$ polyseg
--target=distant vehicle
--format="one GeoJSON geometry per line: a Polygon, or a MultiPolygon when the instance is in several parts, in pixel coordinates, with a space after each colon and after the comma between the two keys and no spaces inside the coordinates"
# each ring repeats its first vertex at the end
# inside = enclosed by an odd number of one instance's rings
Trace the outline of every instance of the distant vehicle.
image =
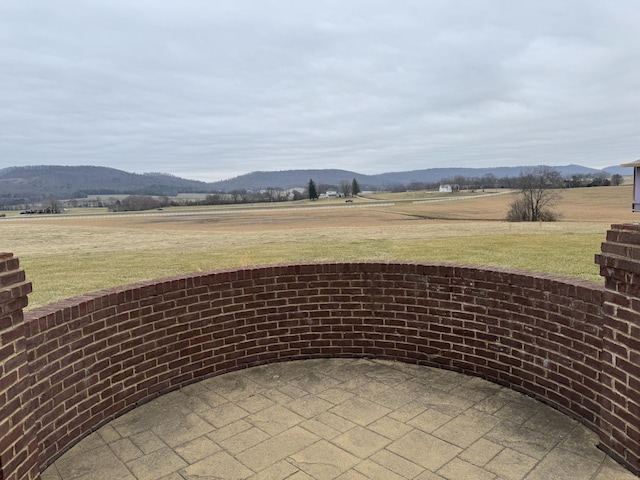
{"type": "Polygon", "coordinates": [[[353,203],[353,200],[352,199],[348,199],[344,201],[347,203],[353,203]]]}

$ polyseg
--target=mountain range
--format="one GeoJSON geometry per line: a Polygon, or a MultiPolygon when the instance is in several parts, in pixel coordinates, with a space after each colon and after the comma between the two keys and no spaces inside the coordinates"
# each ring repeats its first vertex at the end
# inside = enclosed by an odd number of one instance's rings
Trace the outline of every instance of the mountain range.
{"type": "MultiPolygon", "coordinates": [[[[237,190],[260,190],[270,188],[288,189],[297,187],[305,188],[311,178],[317,184],[338,186],[345,181],[351,182],[355,177],[362,189],[384,188],[400,184],[407,185],[414,182],[435,183],[458,177],[475,178],[492,175],[497,178],[518,177],[527,166],[483,168],[438,168],[367,175],[352,171],[335,169],[310,169],[275,171],[259,171],[212,183],[186,179],[163,173],[151,173],[137,174],[107,167],[93,166],[27,166],[0,168],[0,205],[7,205],[34,202],[50,196],[61,199],[80,198],[89,195],[131,194],[172,196],[181,193],[203,193],[226,192],[237,190]]],[[[554,166],[564,176],[594,174],[602,174],[604,171],[576,165],[554,166]]],[[[625,175],[632,174],[631,169],[613,166],[603,170],[610,174],[619,173],[625,175]]]]}
{"type": "MultiPolygon", "coordinates": [[[[492,175],[497,178],[512,177],[517,177],[526,169],[532,167],[522,166],[514,167],[472,168],[436,168],[398,172],[391,172],[373,175],[367,175],[351,171],[334,169],[314,170],[258,171],[210,184],[217,190],[228,191],[239,189],[258,190],[270,187],[278,187],[286,189],[297,187],[306,187],[311,178],[317,184],[339,185],[343,181],[351,181],[354,177],[364,189],[382,188],[400,184],[407,185],[414,182],[427,183],[436,183],[457,177],[476,178],[492,175]]],[[[619,173],[623,175],[632,174],[631,169],[624,169],[616,166],[601,170],[575,165],[552,167],[566,177],[577,174],[601,174],[605,171],[609,174],[619,173]]]]}

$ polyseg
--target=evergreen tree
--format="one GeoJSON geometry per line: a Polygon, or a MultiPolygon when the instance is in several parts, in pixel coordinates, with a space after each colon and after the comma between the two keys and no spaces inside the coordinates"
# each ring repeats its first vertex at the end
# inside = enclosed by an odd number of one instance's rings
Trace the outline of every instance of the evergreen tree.
{"type": "Polygon", "coordinates": [[[361,191],[360,187],[356,179],[354,178],[352,182],[351,191],[352,196],[357,196],[361,191]]]}
{"type": "Polygon", "coordinates": [[[314,200],[318,199],[318,194],[316,188],[315,182],[311,179],[309,181],[308,187],[308,191],[309,199],[314,200]]]}

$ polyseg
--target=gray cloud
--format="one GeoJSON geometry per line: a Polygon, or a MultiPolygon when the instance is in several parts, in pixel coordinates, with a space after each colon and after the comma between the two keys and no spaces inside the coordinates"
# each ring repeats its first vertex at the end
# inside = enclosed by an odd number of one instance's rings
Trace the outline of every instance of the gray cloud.
{"type": "Polygon", "coordinates": [[[634,0],[547,0],[516,2],[502,0],[405,0],[395,1],[350,0],[313,2],[305,0],[136,0],[6,0],[0,4],[0,166],[47,164],[96,164],[137,172],[160,171],[203,180],[220,179],[256,170],[304,168],[344,168],[368,173],[448,166],[487,166],[578,163],[596,168],[636,159],[640,150],[640,95],[636,92],[640,79],[640,12],[634,0]]]}

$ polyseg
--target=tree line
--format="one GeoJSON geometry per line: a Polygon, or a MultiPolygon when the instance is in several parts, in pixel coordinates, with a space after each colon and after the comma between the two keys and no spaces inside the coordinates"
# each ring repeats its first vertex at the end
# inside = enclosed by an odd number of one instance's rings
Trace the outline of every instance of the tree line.
{"type": "MultiPolygon", "coordinates": [[[[395,184],[384,187],[379,187],[379,189],[393,192],[397,192],[431,190],[437,190],[440,185],[446,185],[457,186],[459,190],[476,191],[490,189],[519,189],[522,176],[527,174],[531,169],[522,172],[520,176],[513,176],[497,177],[491,173],[480,177],[474,177],[456,176],[443,178],[438,182],[412,182],[408,184],[395,184]]],[[[562,177],[561,173],[551,167],[546,167],[555,170],[560,177],[560,181],[557,188],[573,188],[603,186],[617,186],[623,183],[623,176],[619,174],[610,175],[606,172],[602,172],[585,174],[575,174],[566,178],[562,177]]]]}
{"type": "Polygon", "coordinates": [[[226,193],[219,193],[207,194],[204,199],[200,200],[189,199],[179,200],[173,200],[166,196],[158,197],[146,195],[131,195],[121,199],[110,199],[104,202],[108,209],[113,212],[150,210],[168,207],[187,206],[224,205],[275,202],[279,202],[304,199],[303,194],[295,191],[289,194],[283,190],[275,188],[271,188],[260,192],[254,192],[243,190],[236,190],[226,193]]]}
{"type": "MultiPolygon", "coordinates": [[[[457,176],[443,179],[439,182],[413,182],[407,185],[396,185],[383,189],[391,192],[430,190],[437,190],[440,185],[448,184],[454,187],[454,191],[461,190],[471,191],[506,188],[520,191],[521,195],[511,205],[505,219],[511,221],[550,221],[558,219],[553,208],[560,200],[560,189],[597,186],[620,185],[624,179],[620,174],[576,174],[566,178],[557,170],[546,166],[542,166],[523,171],[520,176],[498,178],[491,174],[480,177],[469,177],[457,176]]],[[[258,192],[246,190],[237,190],[208,194],[201,200],[188,199],[182,200],[171,199],[167,196],[131,195],[121,199],[111,198],[105,202],[100,201],[100,205],[107,206],[110,211],[137,211],[159,209],[171,206],[217,205],[292,201],[306,199],[316,200],[328,191],[334,191],[338,197],[354,197],[360,194],[362,189],[356,178],[350,181],[344,180],[338,185],[316,184],[313,178],[309,180],[306,190],[300,189],[284,190],[277,187],[266,188],[258,192]]],[[[42,205],[49,212],[56,213],[61,211],[62,202],[50,196],[42,205]]]]}

